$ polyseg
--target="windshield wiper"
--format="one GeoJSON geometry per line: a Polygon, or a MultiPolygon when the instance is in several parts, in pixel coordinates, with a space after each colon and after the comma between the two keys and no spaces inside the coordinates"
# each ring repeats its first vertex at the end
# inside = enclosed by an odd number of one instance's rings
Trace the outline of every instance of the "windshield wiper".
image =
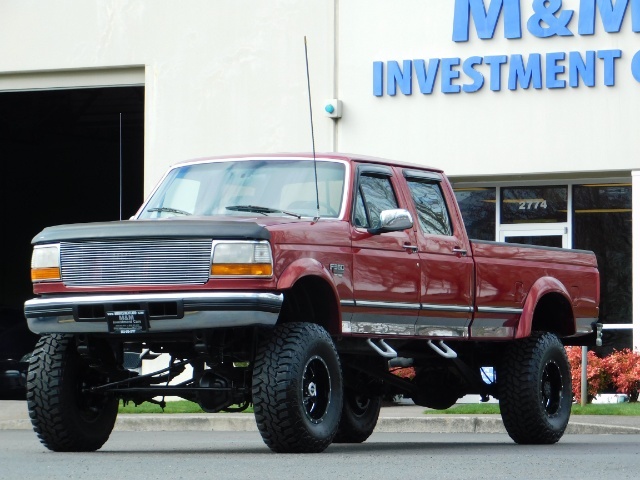
{"type": "Polygon", "coordinates": [[[172,208],[168,207],[155,207],[157,208],[153,208],[147,209],[147,212],[164,212],[180,214],[185,215],[192,215],[191,213],[186,211],[172,208]]]}
{"type": "Polygon", "coordinates": [[[225,208],[232,211],[251,212],[260,213],[266,216],[270,213],[283,213],[287,215],[293,216],[299,219],[303,217],[299,214],[282,210],[265,207],[250,205],[234,205],[232,206],[226,206],[225,208]]]}

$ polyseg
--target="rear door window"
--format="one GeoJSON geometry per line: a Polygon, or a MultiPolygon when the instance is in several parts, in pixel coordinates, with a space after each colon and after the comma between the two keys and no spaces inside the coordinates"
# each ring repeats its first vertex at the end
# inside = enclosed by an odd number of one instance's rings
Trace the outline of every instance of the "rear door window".
{"type": "Polygon", "coordinates": [[[452,236],[452,230],[451,221],[439,182],[408,178],[407,183],[416,208],[421,229],[424,234],[431,235],[437,235],[452,236]]]}

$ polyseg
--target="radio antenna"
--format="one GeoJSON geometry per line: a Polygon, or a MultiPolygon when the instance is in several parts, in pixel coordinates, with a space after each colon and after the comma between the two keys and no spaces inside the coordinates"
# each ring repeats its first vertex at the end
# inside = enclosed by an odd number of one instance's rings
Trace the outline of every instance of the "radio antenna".
{"type": "Polygon", "coordinates": [[[119,219],[121,222],[122,218],[123,190],[123,170],[122,147],[122,112],[119,115],[119,185],[119,219]]]}
{"type": "Polygon", "coordinates": [[[307,41],[306,36],[304,36],[305,56],[306,70],[308,91],[309,107],[311,130],[314,172],[315,183],[317,215],[313,222],[317,222],[319,220],[320,216],[319,198],[318,185],[317,168],[315,146],[312,109],[311,92],[310,84],[309,65],[308,60],[307,41]]]}

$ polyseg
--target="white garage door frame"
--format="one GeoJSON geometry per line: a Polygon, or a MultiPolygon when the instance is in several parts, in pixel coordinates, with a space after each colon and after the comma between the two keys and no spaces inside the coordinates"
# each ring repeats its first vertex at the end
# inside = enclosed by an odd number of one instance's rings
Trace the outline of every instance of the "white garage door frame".
{"type": "Polygon", "coordinates": [[[40,71],[8,72],[0,73],[0,92],[9,92],[43,90],[90,88],[132,86],[145,86],[145,68],[142,64],[135,66],[112,67],[102,68],[46,70],[40,71]]]}

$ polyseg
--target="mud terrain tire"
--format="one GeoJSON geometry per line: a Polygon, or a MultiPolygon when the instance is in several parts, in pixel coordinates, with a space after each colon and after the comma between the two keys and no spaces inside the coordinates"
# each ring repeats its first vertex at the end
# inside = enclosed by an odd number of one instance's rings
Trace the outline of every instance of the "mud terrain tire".
{"type": "Polygon", "coordinates": [[[262,341],[259,345],[254,366],[252,391],[256,423],[266,445],[275,452],[286,453],[316,453],[324,451],[332,442],[338,428],[342,407],[342,378],[339,358],[333,342],[326,330],[319,325],[308,323],[291,323],[276,327],[271,336],[262,341]]]}
{"type": "Polygon", "coordinates": [[[83,393],[82,389],[99,380],[104,380],[96,372],[91,370],[77,353],[73,337],[57,334],[42,336],[37,343],[31,359],[27,379],[27,401],[29,413],[34,430],[41,441],[48,449],[59,452],[85,452],[98,450],[107,440],[113,428],[118,410],[118,400],[113,397],[83,393]]]}
{"type": "Polygon", "coordinates": [[[498,372],[499,404],[504,425],[510,437],[518,444],[550,444],[558,442],[564,433],[570,417],[572,401],[572,389],[570,368],[564,347],[556,335],[544,332],[533,332],[530,337],[516,341],[508,347],[498,372]]]}

